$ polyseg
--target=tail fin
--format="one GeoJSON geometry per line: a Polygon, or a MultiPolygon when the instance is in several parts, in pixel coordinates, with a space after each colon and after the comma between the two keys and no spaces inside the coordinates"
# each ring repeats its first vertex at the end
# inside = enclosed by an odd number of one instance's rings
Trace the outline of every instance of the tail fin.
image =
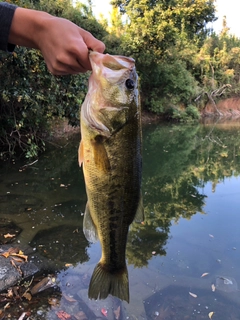
{"type": "Polygon", "coordinates": [[[105,299],[110,294],[119,298],[119,299],[127,301],[129,304],[129,286],[127,266],[122,269],[118,271],[113,272],[109,272],[106,268],[104,268],[100,262],[96,266],[93,272],[89,286],[88,295],[90,299],[105,299]]]}

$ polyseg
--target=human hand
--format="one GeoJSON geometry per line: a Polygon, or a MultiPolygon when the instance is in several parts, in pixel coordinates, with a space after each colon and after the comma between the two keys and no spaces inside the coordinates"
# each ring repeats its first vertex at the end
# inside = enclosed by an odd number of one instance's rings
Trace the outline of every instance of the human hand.
{"type": "Polygon", "coordinates": [[[88,55],[89,49],[100,52],[102,53],[105,49],[104,43],[96,39],[92,34],[66,19],[54,17],[44,12],[21,8],[17,8],[15,12],[11,27],[9,38],[9,42],[22,46],[39,49],[41,51],[50,72],[56,75],[76,74],[81,72],[85,72],[92,69],[91,68],[88,55]]]}
{"type": "Polygon", "coordinates": [[[65,19],[53,17],[47,21],[44,30],[40,32],[40,36],[38,39],[38,46],[42,53],[49,70],[55,75],[74,74],[81,72],[85,72],[91,69],[89,58],[89,49],[96,51],[103,52],[106,46],[100,41],[93,37],[93,35],[85,30],[79,27],[73,23],[65,19]]]}

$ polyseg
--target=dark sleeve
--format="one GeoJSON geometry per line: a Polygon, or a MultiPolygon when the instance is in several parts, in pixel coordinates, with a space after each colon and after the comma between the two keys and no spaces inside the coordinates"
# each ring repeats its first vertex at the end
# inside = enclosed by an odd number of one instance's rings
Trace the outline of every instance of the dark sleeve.
{"type": "Polygon", "coordinates": [[[15,45],[13,44],[9,44],[8,41],[9,34],[12,21],[15,10],[17,7],[17,6],[3,2],[0,2],[0,50],[2,50],[12,52],[14,49],[15,45]]]}

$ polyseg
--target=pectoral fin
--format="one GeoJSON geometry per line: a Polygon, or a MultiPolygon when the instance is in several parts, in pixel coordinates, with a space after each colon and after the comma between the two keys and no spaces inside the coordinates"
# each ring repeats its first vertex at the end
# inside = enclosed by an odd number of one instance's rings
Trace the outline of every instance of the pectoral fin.
{"type": "Polygon", "coordinates": [[[142,194],[141,194],[138,206],[134,220],[134,221],[139,223],[144,221],[144,209],[143,205],[142,194]]]}
{"type": "Polygon", "coordinates": [[[98,241],[98,235],[96,227],[92,219],[90,212],[88,203],[87,202],[86,206],[83,223],[83,231],[86,238],[89,242],[94,243],[98,241]]]}
{"type": "Polygon", "coordinates": [[[94,161],[97,168],[97,169],[102,171],[105,173],[109,172],[110,168],[110,163],[107,152],[106,150],[103,142],[101,136],[100,136],[94,140],[93,145],[94,161]]]}
{"type": "Polygon", "coordinates": [[[81,140],[78,151],[78,158],[79,166],[81,166],[83,162],[84,158],[83,142],[82,140],[81,140]]]}

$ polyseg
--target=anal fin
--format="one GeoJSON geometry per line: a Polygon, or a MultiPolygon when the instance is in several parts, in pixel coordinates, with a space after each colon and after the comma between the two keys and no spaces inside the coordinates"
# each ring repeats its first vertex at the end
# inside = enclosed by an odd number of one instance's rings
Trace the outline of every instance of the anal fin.
{"type": "Polygon", "coordinates": [[[94,243],[98,241],[98,235],[96,227],[92,219],[89,208],[88,202],[87,202],[84,216],[83,223],[83,231],[86,238],[89,242],[94,243]]]}

